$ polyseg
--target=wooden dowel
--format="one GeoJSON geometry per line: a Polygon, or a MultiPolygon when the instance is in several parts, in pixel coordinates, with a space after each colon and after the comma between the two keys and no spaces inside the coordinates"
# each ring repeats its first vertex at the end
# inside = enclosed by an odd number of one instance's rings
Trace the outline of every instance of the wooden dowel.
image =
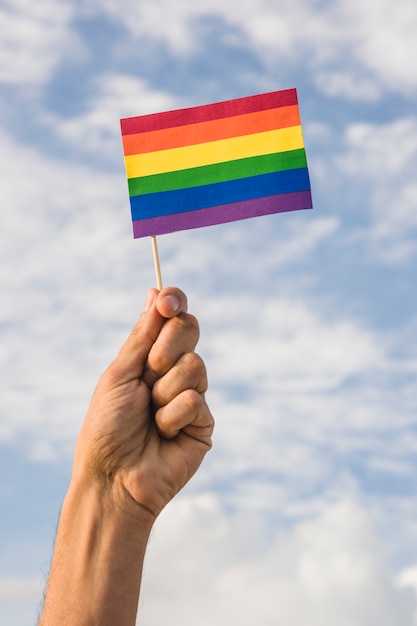
{"type": "Polygon", "coordinates": [[[157,243],[156,237],[152,236],[151,238],[152,242],[152,246],[154,262],[156,278],[157,286],[158,289],[161,290],[163,285],[162,286],[162,281],[160,265],[159,258],[157,243]]]}

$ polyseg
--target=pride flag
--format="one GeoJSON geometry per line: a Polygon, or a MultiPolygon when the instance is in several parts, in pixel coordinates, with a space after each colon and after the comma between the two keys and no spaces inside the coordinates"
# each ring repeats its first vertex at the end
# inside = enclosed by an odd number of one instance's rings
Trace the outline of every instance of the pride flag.
{"type": "Polygon", "coordinates": [[[121,120],[123,146],[133,225],[134,237],[153,236],[160,234],[218,224],[258,216],[294,210],[312,208],[311,192],[298,105],[296,89],[288,89],[201,106],[129,118],[121,120]]]}

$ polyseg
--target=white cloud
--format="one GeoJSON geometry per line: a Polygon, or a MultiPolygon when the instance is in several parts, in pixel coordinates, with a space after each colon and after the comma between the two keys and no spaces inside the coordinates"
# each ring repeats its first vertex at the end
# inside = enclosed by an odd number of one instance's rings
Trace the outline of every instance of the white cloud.
{"type": "Polygon", "coordinates": [[[317,72],[316,79],[327,95],[338,95],[356,100],[373,100],[387,90],[408,94],[414,91],[417,85],[415,66],[410,60],[416,58],[417,46],[414,34],[417,22],[417,8],[413,0],[402,0],[396,5],[398,10],[393,15],[389,0],[371,0],[365,3],[360,0],[339,0],[317,10],[316,6],[309,5],[312,15],[311,27],[308,21],[309,15],[304,16],[307,22],[301,30],[310,34],[309,43],[313,50],[314,67],[317,72]]]}
{"type": "Polygon", "coordinates": [[[0,577],[0,618],[3,624],[7,624],[7,626],[22,626],[26,624],[34,624],[37,619],[41,606],[43,595],[43,591],[45,587],[44,582],[41,578],[15,575],[16,576],[4,576],[0,577]]]}
{"type": "Polygon", "coordinates": [[[326,95],[332,97],[342,97],[352,101],[373,102],[379,98],[381,91],[378,83],[375,78],[371,79],[366,77],[351,70],[345,71],[338,69],[336,70],[326,70],[317,72],[315,78],[315,82],[320,91],[326,95]]]}
{"type": "MultiPolygon", "coordinates": [[[[387,341],[349,318],[333,320],[327,316],[317,303],[264,291],[260,302],[243,291],[235,294],[218,295],[215,299],[201,305],[201,322],[211,340],[204,347],[208,353],[216,384],[230,385],[237,381],[249,391],[256,387],[259,395],[280,389],[280,393],[292,393],[296,391],[322,391],[337,388],[352,376],[371,376],[376,372],[383,372],[387,366],[387,341]]],[[[288,241],[288,249],[296,248],[295,242],[288,241]]],[[[239,248],[247,251],[244,241],[240,241],[239,248]]],[[[269,250],[264,246],[266,258],[269,250]]],[[[222,254],[221,262],[226,265],[222,254]]],[[[301,248],[304,239],[301,234],[301,248]]],[[[277,267],[272,262],[269,267],[277,267]]]]}
{"type": "Polygon", "coordinates": [[[417,9],[413,0],[400,0],[393,15],[390,0],[375,0],[368,2],[340,0],[330,3],[313,3],[302,0],[291,4],[269,0],[232,2],[207,1],[191,4],[185,0],[174,3],[164,0],[157,4],[150,2],[128,2],[125,12],[120,12],[119,5],[115,0],[108,0],[104,3],[91,0],[83,9],[92,12],[106,12],[116,20],[121,20],[135,38],[143,37],[168,45],[174,54],[185,55],[202,45],[199,35],[198,22],[215,16],[233,30],[236,45],[244,45],[262,60],[268,69],[277,72],[277,62],[308,66],[318,84],[329,95],[339,95],[357,100],[373,100],[386,89],[408,93],[413,92],[417,85],[417,76],[412,59],[416,58],[416,39],[417,9]]]}
{"type": "Polygon", "coordinates": [[[417,205],[417,187],[414,180],[417,166],[417,119],[409,117],[382,124],[354,124],[347,128],[345,137],[346,149],[345,153],[337,157],[335,161],[340,172],[351,177],[357,184],[361,182],[371,190],[371,220],[370,243],[379,258],[387,263],[402,263],[416,253],[417,205]]]}
{"type": "MultiPolygon", "coordinates": [[[[205,495],[193,500],[182,498],[169,507],[158,522],[148,551],[143,583],[143,593],[138,623],[145,622],[151,626],[167,622],[187,626],[198,621],[200,625],[240,623],[244,626],[260,621],[266,626],[276,626],[277,622],[290,626],[332,626],[336,623],[345,626],[412,626],[415,598],[413,592],[399,589],[389,570],[384,551],[378,540],[369,514],[353,501],[339,501],[323,506],[318,514],[288,530],[271,533],[263,520],[252,514],[227,516],[213,496],[205,495]]],[[[281,515],[277,506],[276,515],[281,515]]]]}
{"type": "Polygon", "coordinates": [[[0,602],[17,602],[40,601],[43,588],[43,583],[40,578],[23,578],[18,576],[6,578],[4,577],[0,578],[0,602]]]}
{"type": "MultiPolygon", "coordinates": [[[[410,567],[401,572],[397,580],[398,584],[401,588],[413,590],[417,598],[417,564],[416,566],[410,567]]],[[[417,624],[417,606],[414,612],[414,623],[417,624]]]]}
{"type": "Polygon", "coordinates": [[[383,85],[394,90],[401,91],[415,88],[417,84],[416,69],[416,62],[417,44],[415,36],[417,25],[417,8],[413,0],[401,0],[395,12],[391,11],[392,6],[389,0],[372,0],[365,3],[358,0],[351,2],[342,3],[347,10],[347,15],[352,21],[350,26],[356,30],[357,34],[358,45],[352,50],[354,58],[376,74],[383,85]]]}
{"type": "Polygon", "coordinates": [[[347,127],[345,135],[346,146],[351,152],[344,156],[340,163],[340,167],[343,167],[345,172],[355,176],[370,179],[375,182],[383,182],[387,176],[391,178],[400,174],[410,174],[414,167],[414,162],[417,157],[417,118],[410,117],[408,118],[400,118],[384,124],[356,123],[347,127]]]}
{"type": "Polygon", "coordinates": [[[36,3],[25,0],[5,0],[0,9],[0,82],[26,87],[43,85],[47,82],[58,63],[65,55],[74,58],[81,52],[80,44],[71,28],[70,22],[73,15],[73,9],[69,3],[52,0],[40,0],[36,3]]]}
{"type": "MultiPolygon", "coordinates": [[[[104,11],[110,15],[116,20],[120,20],[135,39],[143,38],[148,40],[150,39],[169,47],[173,53],[182,55],[187,54],[198,44],[198,35],[195,22],[209,16],[217,16],[232,24],[236,23],[236,6],[234,2],[226,4],[218,0],[211,1],[207,0],[199,3],[191,3],[186,0],[178,0],[174,5],[167,0],[156,3],[150,1],[138,3],[133,0],[128,0],[125,4],[125,10],[121,13],[119,4],[114,0],[106,0],[102,3],[95,0],[88,0],[83,9],[85,12],[98,13],[104,11]]],[[[246,16],[253,16],[255,7],[251,0],[240,3],[240,11],[241,17],[238,22],[246,16]]]]}
{"type": "MultiPolygon", "coordinates": [[[[228,224],[189,233],[181,232],[161,237],[160,252],[168,282],[176,279],[175,275],[183,277],[200,277],[198,289],[209,293],[215,281],[222,292],[228,285],[233,286],[239,276],[249,289],[249,287],[257,292],[259,287],[264,292],[266,287],[265,280],[267,276],[276,275],[284,268],[305,267],[306,260],[339,233],[339,220],[335,216],[324,218],[310,211],[301,211],[300,214],[277,215],[228,224]],[[175,266],[171,266],[171,260],[175,255],[175,266]],[[256,263],[250,262],[250,258],[256,258],[256,263]],[[261,246],[263,254],[258,254],[261,246]]],[[[283,272],[280,278],[286,289],[290,289],[291,281],[297,282],[290,272],[283,272]]]]}
{"type": "Polygon", "coordinates": [[[173,4],[166,0],[157,3],[149,1],[139,3],[127,0],[121,12],[119,3],[114,0],[99,2],[92,0],[75,5],[51,0],[43,0],[35,5],[25,0],[7,1],[0,12],[0,52],[0,80],[19,85],[39,85],[45,83],[61,60],[80,60],[85,51],[75,32],[73,17],[107,16],[116,23],[122,23],[127,32],[126,49],[134,50],[139,41],[147,41],[169,48],[172,54],[182,57],[201,49],[204,44],[198,23],[217,17],[225,26],[222,36],[226,38],[228,45],[246,48],[263,61],[267,72],[275,76],[278,68],[296,65],[307,67],[317,85],[328,95],[368,101],[373,100],[387,90],[412,94],[417,86],[415,66],[412,61],[416,56],[415,32],[417,21],[417,9],[413,0],[400,0],[393,15],[389,0],[375,0],[367,2],[341,0],[319,6],[302,0],[290,5],[266,0],[223,3],[219,0],[192,3],[182,0],[173,4]]]}

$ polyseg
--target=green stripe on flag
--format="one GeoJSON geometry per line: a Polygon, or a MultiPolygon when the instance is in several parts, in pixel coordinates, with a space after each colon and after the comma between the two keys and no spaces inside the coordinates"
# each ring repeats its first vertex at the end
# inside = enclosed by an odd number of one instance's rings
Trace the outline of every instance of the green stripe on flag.
{"type": "Polygon", "coordinates": [[[303,147],[301,149],[219,163],[212,165],[153,175],[128,179],[129,193],[130,197],[146,194],[201,186],[264,174],[307,167],[305,151],[303,147]]]}

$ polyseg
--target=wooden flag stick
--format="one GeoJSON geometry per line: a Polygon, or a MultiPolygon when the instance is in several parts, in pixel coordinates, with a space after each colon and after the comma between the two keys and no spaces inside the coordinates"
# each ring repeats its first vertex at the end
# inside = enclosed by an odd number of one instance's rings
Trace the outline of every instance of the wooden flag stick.
{"type": "Polygon", "coordinates": [[[157,286],[160,291],[162,288],[162,281],[160,265],[159,258],[157,243],[156,237],[151,235],[154,262],[156,278],[157,286]]]}

